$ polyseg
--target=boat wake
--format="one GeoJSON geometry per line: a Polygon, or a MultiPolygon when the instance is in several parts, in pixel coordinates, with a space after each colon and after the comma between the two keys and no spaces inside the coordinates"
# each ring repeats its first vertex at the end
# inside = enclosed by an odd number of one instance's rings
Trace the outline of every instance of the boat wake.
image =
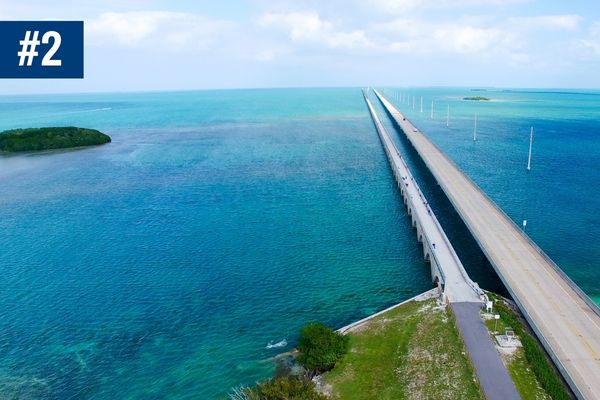
{"type": "Polygon", "coordinates": [[[105,108],[100,108],[83,110],[79,110],[67,112],[64,113],[66,114],[72,114],[83,113],[92,112],[107,111],[112,110],[112,107],[103,107],[105,108]]]}

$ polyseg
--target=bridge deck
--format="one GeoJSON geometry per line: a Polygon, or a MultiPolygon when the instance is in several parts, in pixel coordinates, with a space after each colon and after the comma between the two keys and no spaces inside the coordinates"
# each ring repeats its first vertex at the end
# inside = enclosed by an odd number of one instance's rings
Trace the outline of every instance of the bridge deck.
{"type": "Polygon", "coordinates": [[[600,315],[597,308],[515,224],[439,149],[376,90],[378,98],[403,131],[440,185],[473,235],[551,356],[578,397],[588,399],[600,399],[600,315]]]}
{"type": "Polygon", "coordinates": [[[427,201],[414,178],[376,114],[369,99],[365,97],[370,112],[380,138],[388,156],[394,173],[401,188],[402,193],[407,199],[410,212],[419,225],[422,231],[422,240],[433,258],[432,265],[440,269],[444,283],[444,293],[447,297],[449,302],[482,302],[480,295],[482,291],[471,281],[455,251],[433,212],[430,208],[427,201]]]}

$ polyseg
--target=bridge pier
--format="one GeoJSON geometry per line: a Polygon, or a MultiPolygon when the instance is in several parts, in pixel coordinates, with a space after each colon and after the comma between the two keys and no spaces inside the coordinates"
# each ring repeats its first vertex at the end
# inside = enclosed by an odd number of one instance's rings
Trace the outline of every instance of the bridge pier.
{"type": "MultiPolygon", "coordinates": [[[[409,180],[409,176],[402,177],[400,173],[394,168],[393,174],[399,189],[408,214],[411,218],[412,227],[416,230],[417,241],[422,244],[422,249],[425,262],[429,263],[432,284],[440,289],[440,293],[443,293],[445,283],[443,274],[441,272],[441,267],[432,256],[432,245],[426,240],[424,230],[412,208],[412,198],[410,198],[406,188],[409,180]]],[[[391,158],[387,148],[385,148],[386,154],[391,158]]],[[[412,184],[416,185],[411,177],[412,184]]]]}
{"type": "Polygon", "coordinates": [[[424,260],[430,264],[432,282],[439,285],[446,291],[450,301],[469,301],[480,302],[483,292],[468,276],[438,221],[401,155],[378,118],[370,101],[365,94],[365,100],[386,154],[392,168],[392,172],[402,196],[404,205],[411,220],[411,226],[415,228],[417,240],[422,246],[424,260]]]}
{"type": "MultiPolygon", "coordinates": [[[[408,176],[403,178],[396,169],[393,174],[399,189],[408,214],[411,218],[412,227],[415,228],[416,232],[417,241],[422,244],[422,249],[425,262],[429,263],[430,267],[431,279],[433,285],[438,287],[442,294],[444,287],[444,277],[441,272],[441,267],[432,256],[432,245],[426,240],[424,230],[412,208],[412,199],[410,199],[406,189],[409,178],[408,176]]],[[[386,153],[388,153],[388,149],[385,147],[386,153]]]]}
{"type": "MultiPolygon", "coordinates": [[[[414,215],[411,204],[411,199],[408,198],[407,192],[405,189],[407,184],[408,176],[404,178],[394,168],[393,174],[399,189],[408,214],[411,218],[412,227],[416,229],[416,234],[418,242],[422,244],[422,248],[425,261],[430,264],[431,279],[433,284],[443,291],[444,279],[443,275],[440,272],[440,267],[437,263],[431,256],[431,251],[430,244],[425,240],[423,227],[419,222],[416,215],[414,215]]],[[[386,155],[389,150],[385,147],[386,155]]]]}

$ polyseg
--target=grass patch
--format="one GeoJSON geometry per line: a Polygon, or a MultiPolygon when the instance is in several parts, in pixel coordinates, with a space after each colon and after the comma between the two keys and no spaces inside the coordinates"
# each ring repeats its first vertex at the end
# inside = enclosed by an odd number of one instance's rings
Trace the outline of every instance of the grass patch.
{"type": "Polygon", "coordinates": [[[510,358],[507,364],[507,368],[516,387],[523,400],[550,400],[551,398],[540,385],[534,373],[526,359],[523,351],[520,347],[510,358]]]}
{"type": "MultiPolygon", "coordinates": [[[[501,318],[497,324],[496,330],[503,333],[506,328],[512,328],[524,347],[517,349],[513,355],[505,357],[509,372],[521,397],[525,400],[540,400],[544,399],[563,400],[571,399],[567,389],[556,370],[539,343],[525,328],[522,321],[518,318],[515,312],[500,297],[487,293],[495,300],[494,307],[494,313],[499,314],[501,318]]],[[[495,330],[495,320],[489,320],[485,323],[491,333],[495,330]]]]}
{"type": "Polygon", "coordinates": [[[349,334],[350,340],[350,350],[336,366],[333,370],[323,376],[323,385],[331,389],[332,398],[339,399],[484,399],[453,319],[445,308],[438,307],[434,298],[423,302],[413,301],[381,315],[349,334]]]}

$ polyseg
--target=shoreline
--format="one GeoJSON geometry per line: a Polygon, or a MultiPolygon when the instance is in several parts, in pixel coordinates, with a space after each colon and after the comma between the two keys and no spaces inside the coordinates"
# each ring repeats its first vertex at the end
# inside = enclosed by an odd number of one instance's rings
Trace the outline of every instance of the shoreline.
{"type": "MultiPolygon", "coordinates": [[[[416,295],[401,302],[388,307],[375,313],[337,329],[336,332],[343,334],[352,332],[359,327],[380,315],[399,307],[412,301],[424,301],[439,295],[439,289],[435,287],[434,288],[416,295]]],[[[275,361],[288,356],[295,356],[298,352],[297,348],[294,348],[289,351],[277,354],[264,360],[266,362],[275,361]]]]}
{"type": "Polygon", "coordinates": [[[336,332],[343,334],[351,332],[365,323],[378,316],[401,306],[412,301],[424,301],[434,297],[439,294],[439,288],[433,288],[429,290],[412,297],[401,302],[386,308],[366,317],[337,329],[336,332]]]}

